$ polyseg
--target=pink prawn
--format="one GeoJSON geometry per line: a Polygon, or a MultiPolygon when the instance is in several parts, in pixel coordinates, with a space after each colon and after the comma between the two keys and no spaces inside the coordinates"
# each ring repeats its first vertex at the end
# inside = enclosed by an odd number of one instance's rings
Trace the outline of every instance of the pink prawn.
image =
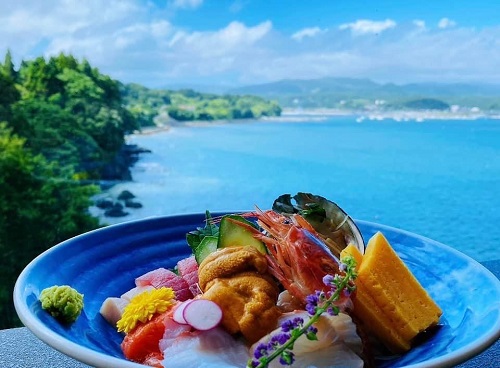
{"type": "Polygon", "coordinates": [[[323,283],[323,277],[328,274],[334,275],[341,273],[339,267],[340,262],[323,242],[312,226],[301,216],[297,214],[287,217],[271,210],[263,211],[257,208],[257,211],[243,216],[255,216],[259,225],[266,233],[256,232],[254,236],[264,242],[269,252],[267,258],[269,265],[269,272],[295,297],[304,303],[308,295],[312,294],[317,290],[327,291],[331,289],[323,283]]]}

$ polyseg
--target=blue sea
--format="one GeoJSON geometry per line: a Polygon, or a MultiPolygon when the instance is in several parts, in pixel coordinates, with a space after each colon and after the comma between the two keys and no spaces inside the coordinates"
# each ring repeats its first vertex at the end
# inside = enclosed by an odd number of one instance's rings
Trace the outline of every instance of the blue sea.
{"type": "Polygon", "coordinates": [[[399,122],[392,120],[357,122],[355,117],[333,117],[320,121],[235,123],[193,127],[175,127],[165,132],[129,136],[129,142],[151,150],[151,154],[143,154],[132,169],[133,181],[117,185],[109,191],[115,196],[124,189],[131,191],[144,206],[140,209],[127,209],[130,213],[127,217],[103,219],[108,224],[155,216],[197,212],[251,210],[256,205],[263,209],[270,208],[275,198],[284,193],[309,192],[323,196],[335,202],[354,218],[384,224],[416,233],[446,244],[480,261],[500,259],[500,120],[435,120],[399,122]]]}

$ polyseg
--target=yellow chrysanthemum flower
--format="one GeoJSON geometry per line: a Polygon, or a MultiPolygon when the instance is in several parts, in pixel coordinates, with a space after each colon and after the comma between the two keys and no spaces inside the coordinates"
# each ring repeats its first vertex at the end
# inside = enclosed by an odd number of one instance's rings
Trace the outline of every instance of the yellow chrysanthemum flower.
{"type": "Polygon", "coordinates": [[[138,322],[146,322],[152,319],[155,314],[167,311],[173,304],[173,299],[175,298],[175,294],[172,288],[162,287],[161,288],[143,292],[132,298],[130,302],[125,308],[121,318],[117,323],[118,331],[128,333],[133,330],[138,322]]]}

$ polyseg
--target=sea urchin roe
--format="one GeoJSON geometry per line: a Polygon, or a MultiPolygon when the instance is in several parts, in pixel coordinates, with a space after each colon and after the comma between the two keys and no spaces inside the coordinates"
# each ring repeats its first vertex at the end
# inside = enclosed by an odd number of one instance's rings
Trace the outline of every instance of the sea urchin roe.
{"type": "Polygon", "coordinates": [[[72,323],[77,319],[84,307],[83,299],[83,295],[74,289],[67,285],[60,286],[56,285],[42,290],[39,299],[42,305],[42,308],[51,314],[55,318],[65,323],[72,323]]]}
{"type": "Polygon", "coordinates": [[[117,327],[118,331],[128,333],[134,329],[139,321],[140,322],[144,323],[152,319],[154,315],[162,313],[168,310],[173,304],[173,299],[175,298],[175,294],[172,288],[162,287],[161,288],[143,292],[143,293],[137,295],[131,299],[129,304],[125,308],[122,317],[117,323],[117,327]]]}

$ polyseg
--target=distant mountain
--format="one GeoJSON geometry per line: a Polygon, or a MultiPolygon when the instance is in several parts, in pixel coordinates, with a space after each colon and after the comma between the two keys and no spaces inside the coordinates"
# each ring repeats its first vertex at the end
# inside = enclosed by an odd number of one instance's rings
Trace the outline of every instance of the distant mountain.
{"type": "Polygon", "coordinates": [[[227,93],[240,95],[249,94],[277,100],[284,107],[337,107],[341,106],[356,107],[375,100],[384,100],[385,106],[394,107],[402,106],[410,100],[425,98],[439,99],[446,103],[467,106],[477,106],[487,109],[500,109],[500,85],[486,84],[469,84],[463,83],[449,84],[427,83],[417,83],[398,85],[392,83],[382,84],[366,79],[342,78],[329,77],[325,78],[307,80],[295,79],[290,79],[269,83],[253,85],[230,89],[227,93]]]}

